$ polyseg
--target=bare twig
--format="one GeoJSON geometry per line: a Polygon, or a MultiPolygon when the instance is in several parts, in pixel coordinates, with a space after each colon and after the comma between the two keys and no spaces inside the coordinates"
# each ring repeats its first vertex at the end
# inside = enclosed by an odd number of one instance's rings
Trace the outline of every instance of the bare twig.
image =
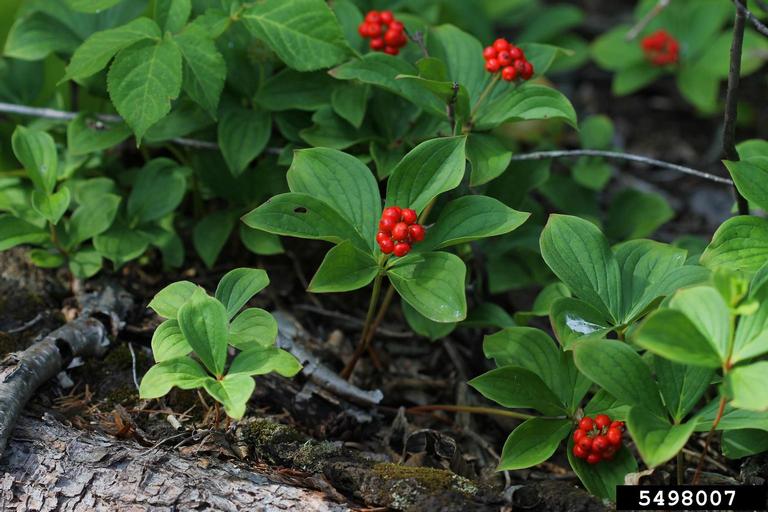
{"type": "MultiPolygon", "coordinates": [[[[734,0],[736,5],[744,8],[737,10],[734,22],[732,43],[730,53],[730,62],[724,119],[723,140],[723,155],[726,160],[735,161],[740,160],[736,147],[736,137],[737,107],[740,78],[743,43],[745,27],[745,0],[734,0]]],[[[734,185],[733,189],[740,215],[749,215],[749,204],[734,185]]]]}
{"type": "Polygon", "coordinates": [[[648,24],[660,14],[671,2],[671,0],[658,0],[657,4],[640,20],[626,33],[626,41],[632,41],[646,28],[648,24]]]}
{"type": "Polygon", "coordinates": [[[456,104],[460,87],[458,82],[453,81],[452,86],[452,94],[447,104],[447,109],[449,121],[451,128],[451,134],[456,136],[456,104]]]}
{"type": "Polygon", "coordinates": [[[406,29],[404,29],[406,34],[420,49],[424,58],[428,58],[430,56],[427,48],[425,43],[423,33],[419,31],[412,33],[406,29]]]}
{"type": "Polygon", "coordinates": [[[738,10],[754,27],[757,31],[766,36],[768,36],[768,27],[759,20],[745,5],[742,0],[732,0],[732,1],[738,10]]]}
{"type": "MultiPolygon", "coordinates": [[[[73,119],[80,114],[77,112],[70,112],[47,108],[34,107],[9,103],[0,102],[0,113],[14,114],[55,120],[68,121],[73,119]]],[[[170,140],[178,145],[201,149],[209,149],[214,150],[218,149],[218,144],[214,142],[179,137],[170,140]]],[[[93,114],[93,117],[104,123],[119,123],[124,120],[119,116],[108,114],[93,114]]]]}
{"type": "Polygon", "coordinates": [[[715,182],[729,185],[733,185],[732,180],[687,167],[643,156],[619,152],[585,149],[580,149],[576,150],[567,150],[545,151],[519,154],[511,156],[513,161],[538,160],[586,156],[591,156],[630,161],[671,170],[709,180],[715,182]]]}
{"type": "Polygon", "coordinates": [[[131,356],[132,364],[132,376],[134,384],[138,392],[140,388],[137,376],[137,362],[135,353],[132,342],[128,342],[127,345],[131,356]]]}

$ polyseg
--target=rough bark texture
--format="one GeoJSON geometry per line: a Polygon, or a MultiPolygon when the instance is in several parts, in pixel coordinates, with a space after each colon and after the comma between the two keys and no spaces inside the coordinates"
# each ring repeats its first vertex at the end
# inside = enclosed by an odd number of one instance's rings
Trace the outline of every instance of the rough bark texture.
{"type": "Polygon", "coordinates": [[[347,511],[348,507],[328,501],[322,493],[279,481],[279,477],[255,472],[241,464],[197,457],[189,460],[163,450],[143,448],[132,442],[122,442],[106,436],[66,427],[49,416],[40,421],[24,418],[20,420],[6,454],[0,461],[0,511],[169,511],[173,510],[260,511],[300,510],[305,511],[347,511]]]}

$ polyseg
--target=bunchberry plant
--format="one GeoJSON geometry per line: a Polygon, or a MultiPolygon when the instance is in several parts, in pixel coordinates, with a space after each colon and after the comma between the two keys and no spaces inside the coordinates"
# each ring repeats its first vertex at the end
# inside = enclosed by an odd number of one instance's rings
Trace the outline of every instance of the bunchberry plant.
{"type": "Polygon", "coordinates": [[[505,39],[499,38],[490,46],[486,47],[483,51],[483,56],[486,62],[485,69],[491,73],[499,73],[504,80],[509,82],[518,79],[522,81],[531,79],[534,73],[533,65],[527,60],[525,54],[522,49],[510,43],[505,39]]]}
{"type": "Polygon", "coordinates": [[[477,195],[464,196],[447,203],[433,221],[426,221],[438,196],[457,187],[464,177],[466,136],[432,139],[419,145],[399,162],[388,178],[384,210],[377,182],[370,170],[355,157],[335,150],[318,148],[296,152],[287,176],[291,192],[275,196],[245,216],[243,220],[250,227],[279,235],[325,240],[336,245],[327,254],[309,285],[309,291],[319,293],[352,291],[374,283],[361,348],[369,342],[383,280],[389,280],[391,287],[382,304],[382,311],[386,311],[395,291],[420,315],[433,322],[450,323],[463,320],[467,313],[465,286],[466,267],[460,257],[441,249],[509,232],[522,224],[529,216],[488,197],[477,195]]]}
{"type": "Polygon", "coordinates": [[[383,52],[390,55],[398,55],[401,48],[407,44],[407,38],[404,32],[405,28],[404,24],[395,18],[392,11],[386,10],[380,12],[374,10],[368,12],[363,20],[358,27],[358,31],[361,37],[370,39],[369,45],[371,50],[376,51],[383,52]]]}
{"type": "Polygon", "coordinates": [[[574,445],[571,451],[575,457],[586,460],[590,464],[597,464],[603,461],[612,461],[617,452],[621,450],[624,427],[624,422],[616,420],[611,420],[610,416],[603,414],[598,414],[594,418],[587,416],[582,418],[572,436],[574,445]]]}
{"type": "Polygon", "coordinates": [[[289,353],[275,346],[278,328],[276,320],[268,312],[258,308],[242,309],[252,297],[269,284],[266,272],[258,269],[240,268],[231,271],[221,278],[213,298],[202,288],[188,281],[176,282],[161,290],[148,305],[165,320],[155,331],[152,341],[153,355],[156,363],[143,377],[140,387],[140,396],[145,399],[159,398],[169,393],[174,386],[185,390],[202,388],[218,403],[222,404],[228,416],[239,420],[245,412],[246,405],[255,387],[253,376],[276,372],[287,377],[293,377],[301,368],[299,361],[289,353]],[[233,349],[238,352],[233,359],[229,356],[233,349]]]}

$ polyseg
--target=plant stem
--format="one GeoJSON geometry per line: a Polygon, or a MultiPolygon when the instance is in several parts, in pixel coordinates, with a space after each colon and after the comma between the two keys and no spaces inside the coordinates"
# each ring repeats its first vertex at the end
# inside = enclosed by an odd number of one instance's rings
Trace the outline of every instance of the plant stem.
{"type": "MultiPolygon", "coordinates": [[[[741,62],[746,17],[743,9],[737,9],[733,29],[733,36],[730,54],[730,62],[724,119],[723,140],[723,155],[726,160],[735,161],[740,160],[736,147],[735,136],[737,117],[737,109],[739,86],[740,82],[741,62]]],[[[749,215],[749,204],[734,185],[734,193],[740,215],[749,215]]],[[[734,0],[737,6],[745,7],[744,0],[734,0]]]]}
{"type": "Polygon", "coordinates": [[[510,417],[525,420],[534,418],[539,416],[509,410],[490,407],[455,405],[446,405],[438,404],[436,405],[427,405],[411,407],[405,410],[406,413],[413,413],[439,411],[478,414],[485,414],[510,417]]]}
{"type": "Polygon", "coordinates": [[[56,249],[62,254],[65,258],[68,257],[68,251],[61,245],[56,228],[54,224],[49,222],[49,229],[51,241],[56,249]]]}
{"type": "Polygon", "coordinates": [[[500,73],[496,73],[492,79],[481,93],[477,101],[473,107],[470,114],[470,124],[474,122],[474,118],[479,108],[498,82],[500,78],[500,73]]]}
{"type": "Polygon", "coordinates": [[[626,41],[632,41],[644,30],[646,26],[664,10],[670,4],[671,0],[658,0],[657,4],[639,21],[626,33],[626,41]]]}
{"type": "Polygon", "coordinates": [[[451,135],[457,135],[456,110],[456,104],[460,86],[458,82],[452,82],[452,94],[448,102],[447,109],[448,111],[449,123],[451,127],[451,135]]]}
{"type": "Polygon", "coordinates": [[[374,280],[369,306],[360,340],[352,357],[340,374],[344,379],[349,379],[358,361],[367,348],[367,344],[368,334],[371,329],[374,322],[374,316],[381,290],[384,275],[381,271],[374,280]]]}
{"type": "Polygon", "coordinates": [[[676,477],[677,485],[684,485],[684,461],[683,452],[681,449],[676,456],[676,477]]]}

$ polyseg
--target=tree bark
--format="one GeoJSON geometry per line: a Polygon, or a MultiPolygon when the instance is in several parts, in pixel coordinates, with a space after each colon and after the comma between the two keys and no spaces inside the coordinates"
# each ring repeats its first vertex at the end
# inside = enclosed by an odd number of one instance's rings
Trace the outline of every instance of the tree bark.
{"type": "Polygon", "coordinates": [[[347,506],[328,501],[323,493],[281,480],[278,475],[270,475],[256,472],[241,463],[226,462],[211,458],[186,459],[164,449],[147,449],[129,441],[122,441],[100,434],[67,427],[51,417],[46,415],[42,421],[21,418],[6,454],[0,461],[0,511],[176,511],[180,510],[209,511],[274,511],[297,510],[315,512],[340,512],[350,510],[347,506]]]}

